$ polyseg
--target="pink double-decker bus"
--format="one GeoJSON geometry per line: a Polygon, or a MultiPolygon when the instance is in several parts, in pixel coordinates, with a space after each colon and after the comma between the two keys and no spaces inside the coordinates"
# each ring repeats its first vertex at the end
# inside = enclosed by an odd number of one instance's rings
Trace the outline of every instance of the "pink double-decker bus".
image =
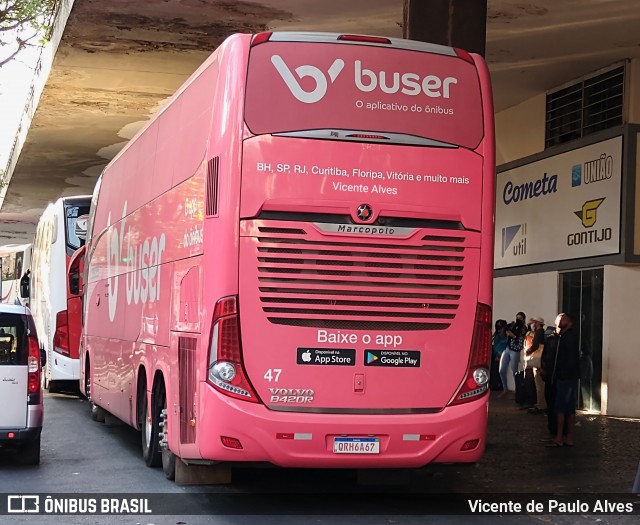
{"type": "Polygon", "coordinates": [[[413,41],[337,34],[277,32],[230,36],[107,167],[96,186],[90,214],[84,278],[84,320],[81,347],[82,388],[92,402],[96,419],[107,411],[142,431],[142,452],[148,466],[162,464],[169,479],[184,465],[223,462],[265,462],[288,467],[418,467],[433,462],[475,462],[482,456],[486,436],[491,322],[494,186],[493,112],[487,67],[480,57],[457,49],[413,41]]]}

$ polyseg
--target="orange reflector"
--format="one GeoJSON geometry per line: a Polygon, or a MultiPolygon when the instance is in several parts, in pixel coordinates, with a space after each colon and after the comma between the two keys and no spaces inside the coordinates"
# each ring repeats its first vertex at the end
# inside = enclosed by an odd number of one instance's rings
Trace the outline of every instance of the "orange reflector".
{"type": "Polygon", "coordinates": [[[238,439],[230,437],[225,436],[221,436],[221,441],[224,446],[228,448],[237,449],[243,449],[243,447],[241,443],[238,439]]]}
{"type": "Polygon", "coordinates": [[[475,440],[470,440],[465,442],[461,448],[460,450],[462,451],[466,451],[475,449],[478,445],[480,440],[478,439],[473,439],[475,440]]]}

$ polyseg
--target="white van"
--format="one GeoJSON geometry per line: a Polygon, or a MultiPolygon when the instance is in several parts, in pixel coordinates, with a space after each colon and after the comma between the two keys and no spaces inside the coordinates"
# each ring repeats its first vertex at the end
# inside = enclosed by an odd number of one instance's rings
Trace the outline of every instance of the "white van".
{"type": "Polygon", "coordinates": [[[34,322],[28,307],[1,303],[0,310],[0,447],[11,447],[16,448],[23,464],[36,465],[40,460],[40,442],[43,419],[43,393],[41,383],[42,359],[34,322]]]}

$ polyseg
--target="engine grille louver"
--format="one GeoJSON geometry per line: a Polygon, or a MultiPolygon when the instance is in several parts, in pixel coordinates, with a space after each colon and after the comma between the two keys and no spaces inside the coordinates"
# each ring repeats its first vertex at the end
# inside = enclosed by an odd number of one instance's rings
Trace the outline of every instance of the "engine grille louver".
{"type": "Polygon", "coordinates": [[[463,291],[465,260],[465,232],[453,236],[449,230],[443,235],[431,233],[410,244],[393,239],[379,238],[371,239],[350,237],[343,240],[317,240],[303,228],[282,228],[281,224],[270,226],[263,225],[258,228],[256,255],[260,299],[263,311],[272,324],[352,329],[405,330],[442,330],[448,328],[455,318],[463,291]]]}

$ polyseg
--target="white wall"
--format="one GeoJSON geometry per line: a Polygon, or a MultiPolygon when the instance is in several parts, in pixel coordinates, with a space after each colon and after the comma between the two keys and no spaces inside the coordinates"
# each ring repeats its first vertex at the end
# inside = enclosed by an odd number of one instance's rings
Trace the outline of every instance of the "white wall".
{"type": "Polygon", "coordinates": [[[544,151],[545,129],[546,95],[543,93],[520,104],[495,114],[496,148],[496,162],[497,166],[537,153],[544,151]]]}
{"type": "Polygon", "coordinates": [[[604,313],[602,390],[602,414],[630,417],[640,417],[640,399],[637,395],[640,391],[640,340],[638,336],[640,327],[640,310],[637,305],[640,294],[640,267],[604,266],[604,290],[603,307],[604,313]]]}
{"type": "Polygon", "coordinates": [[[542,316],[548,326],[553,323],[558,312],[558,271],[516,276],[494,278],[494,293],[493,320],[504,319],[510,322],[514,320],[517,312],[522,311],[527,315],[527,319],[534,316],[542,316]]]}
{"type": "MultiPolygon", "coordinates": [[[[494,278],[493,317],[493,326],[498,319],[504,319],[508,322],[513,322],[518,311],[523,311],[528,318],[541,316],[547,325],[553,323],[557,314],[558,294],[558,272],[548,272],[525,275],[506,277],[494,278]]],[[[508,374],[508,386],[509,390],[515,390],[512,377],[508,374]]]]}
{"type": "MultiPolygon", "coordinates": [[[[526,157],[530,155],[544,151],[546,102],[546,92],[495,114],[496,148],[496,162],[497,166],[526,157]]],[[[632,59],[627,65],[627,77],[625,89],[625,122],[640,124],[640,96],[638,96],[638,86],[640,86],[640,59],[632,59]]]]}

